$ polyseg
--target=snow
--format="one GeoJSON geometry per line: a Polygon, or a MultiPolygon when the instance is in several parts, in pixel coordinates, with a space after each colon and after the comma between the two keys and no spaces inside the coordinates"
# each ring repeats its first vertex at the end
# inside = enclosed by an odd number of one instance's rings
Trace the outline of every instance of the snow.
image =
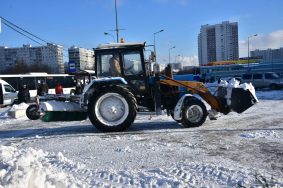
{"type": "Polygon", "coordinates": [[[9,111],[24,110],[26,110],[27,109],[29,105],[25,103],[19,103],[21,104],[17,105],[16,104],[11,107],[9,111]]]}
{"type": "Polygon", "coordinates": [[[5,115],[10,108],[0,109],[0,187],[106,187],[283,187],[283,116],[281,116],[283,104],[283,90],[276,91],[257,91],[259,102],[240,115],[233,112],[214,121],[207,119],[204,125],[198,128],[186,129],[166,115],[149,117],[147,114],[139,115],[134,123],[127,132],[115,133],[102,133],[95,129],[88,120],[73,122],[58,122],[46,123],[39,120],[31,121],[25,118],[11,119],[5,115]]]}
{"type": "Polygon", "coordinates": [[[267,100],[283,100],[283,97],[282,90],[275,90],[271,91],[257,91],[257,93],[256,93],[258,98],[260,99],[267,100]]]}
{"type": "Polygon", "coordinates": [[[83,186],[83,183],[71,175],[69,175],[64,172],[53,167],[50,163],[54,163],[58,164],[63,163],[67,165],[72,166],[72,162],[70,162],[60,153],[54,156],[40,150],[35,150],[31,148],[23,149],[18,150],[16,147],[10,146],[1,146],[0,149],[1,166],[0,177],[0,187],[6,188],[13,187],[25,187],[29,188],[44,187],[55,187],[59,188],[70,187],[77,187],[78,183],[83,186]]]}

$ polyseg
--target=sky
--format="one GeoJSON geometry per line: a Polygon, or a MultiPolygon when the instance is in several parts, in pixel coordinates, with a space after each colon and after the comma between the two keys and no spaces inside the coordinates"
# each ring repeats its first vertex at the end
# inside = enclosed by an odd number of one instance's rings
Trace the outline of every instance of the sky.
{"type": "MultiPolygon", "coordinates": [[[[258,34],[257,37],[250,38],[250,50],[283,47],[283,0],[277,0],[177,0],[117,0],[118,18],[118,24],[120,29],[119,36],[124,38],[126,42],[146,42],[147,45],[153,45],[153,33],[163,29],[164,31],[156,35],[156,44],[157,58],[160,63],[167,63],[169,58],[169,48],[176,46],[171,51],[171,62],[177,61],[181,61],[186,65],[193,65],[197,63],[198,47],[197,38],[201,25],[210,24],[217,24],[223,21],[238,22],[239,28],[239,51],[240,57],[244,57],[248,56],[247,39],[250,35],[258,34]]],[[[37,35],[46,40],[58,44],[63,45],[66,49],[73,45],[90,49],[97,47],[99,44],[113,42],[113,37],[109,35],[103,35],[105,31],[116,37],[115,28],[115,15],[114,0],[20,0],[0,0],[0,16],[32,33],[37,35]]],[[[2,24],[0,36],[0,46],[18,47],[24,44],[38,45],[2,24]]]]}

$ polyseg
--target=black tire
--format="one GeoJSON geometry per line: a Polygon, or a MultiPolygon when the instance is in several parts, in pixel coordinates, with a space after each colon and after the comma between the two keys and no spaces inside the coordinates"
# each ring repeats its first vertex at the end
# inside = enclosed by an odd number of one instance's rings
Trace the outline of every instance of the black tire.
{"type": "Polygon", "coordinates": [[[172,113],[170,114],[172,118],[172,119],[178,123],[182,123],[182,120],[178,120],[174,119],[174,112],[170,112],[172,113]]]}
{"type": "Polygon", "coordinates": [[[40,118],[40,113],[38,111],[38,106],[35,104],[31,104],[26,110],[26,116],[31,120],[36,120],[40,118]]]}
{"type": "Polygon", "coordinates": [[[101,131],[106,132],[114,132],[123,131],[129,128],[135,119],[137,112],[137,104],[136,100],[134,96],[128,89],[118,86],[110,86],[101,89],[92,97],[90,102],[88,106],[88,115],[90,120],[95,127],[101,131]],[[107,103],[107,100],[110,101],[114,99],[122,104],[121,108],[116,108],[118,106],[111,106],[111,109],[108,104],[108,106],[103,106],[103,103],[107,103]],[[122,112],[122,117],[119,117],[113,121],[109,120],[108,122],[109,117],[104,117],[108,114],[113,115],[117,111],[122,112]],[[124,107],[125,112],[118,111],[124,107]],[[111,112],[114,107],[117,110],[111,112]],[[102,106],[104,110],[98,109],[102,106]],[[106,115],[106,111],[109,112],[106,115]],[[112,99],[107,99],[110,98],[112,99]]]}
{"type": "Polygon", "coordinates": [[[194,97],[190,97],[184,104],[184,106],[182,110],[182,123],[185,128],[198,127],[202,125],[205,121],[208,114],[205,106],[203,102],[200,100],[194,97]],[[189,115],[193,115],[190,119],[189,115]]]}

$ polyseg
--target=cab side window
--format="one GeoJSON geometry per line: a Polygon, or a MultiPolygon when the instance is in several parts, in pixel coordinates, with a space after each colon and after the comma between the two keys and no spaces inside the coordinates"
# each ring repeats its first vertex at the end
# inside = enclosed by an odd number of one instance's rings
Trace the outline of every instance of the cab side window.
{"type": "Polygon", "coordinates": [[[140,52],[133,52],[129,53],[125,53],[123,54],[123,58],[124,74],[127,75],[137,75],[143,73],[143,71],[141,61],[141,57],[140,52]]]}
{"type": "Polygon", "coordinates": [[[119,55],[107,54],[97,55],[98,66],[97,64],[97,70],[98,76],[103,77],[117,76],[121,76],[120,62],[119,55]]]}

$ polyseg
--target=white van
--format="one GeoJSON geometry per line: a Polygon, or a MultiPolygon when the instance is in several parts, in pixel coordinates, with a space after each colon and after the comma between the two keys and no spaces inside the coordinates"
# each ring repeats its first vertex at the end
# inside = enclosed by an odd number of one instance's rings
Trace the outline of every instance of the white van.
{"type": "Polygon", "coordinates": [[[251,82],[255,88],[263,88],[278,89],[282,89],[283,87],[283,79],[280,79],[280,76],[277,74],[273,72],[266,72],[264,73],[253,73],[243,74],[242,77],[242,81],[245,82],[251,82]]]}
{"type": "Polygon", "coordinates": [[[0,79],[0,105],[10,105],[14,103],[15,99],[17,99],[17,93],[15,89],[9,84],[5,81],[0,79]]]}

